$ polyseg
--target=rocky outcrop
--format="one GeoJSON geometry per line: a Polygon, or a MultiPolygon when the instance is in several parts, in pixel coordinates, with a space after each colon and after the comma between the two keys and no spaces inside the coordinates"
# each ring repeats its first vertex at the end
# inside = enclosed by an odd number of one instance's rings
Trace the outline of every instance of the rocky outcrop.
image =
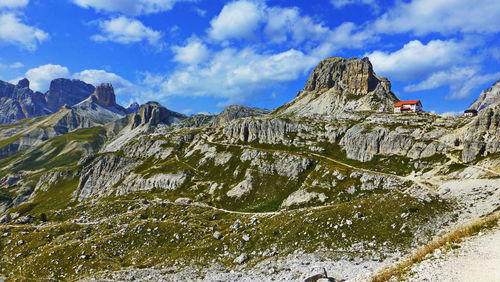
{"type": "Polygon", "coordinates": [[[228,123],[233,120],[242,118],[258,116],[261,116],[269,113],[270,111],[265,109],[257,108],[251,108],[233,105],[228,107],[215,117],[213,121],[213,126],[221,126],[228,123]]]}
{"type": "Polygon", "coordinates": [[[499,80],[495,82],[492,86],[482,92],[481,93],[479,97],[470,105],[469,109],[473,109],[479,111],[483,110],[491,105],[496,105],[500,104],[500,78],[499,80]]]}
{"type": "Polygon", "coordinates": [[[161,124],[169,124],[176,123],[186,118],[186,116],[176,112],[167,109],[156,102],[148,102],[140,107],[137,113],[133,115],[131,128],[133,129],[141,125],[148,125],[155,126],[161,124]]]}
{"type": "Polygon", "coordinates": [[[0,124],[14,122],[23,119],[48,114],[51,112],[46,106],[44,95],[39,92],[35,92],[29,89],[29,81],[26,79],[22,79],[16,86],[7,82],[0,81],[0,124]]]}
{"type": "Polygon", "coordinates": [[[100,104],[101,106],[108,107],[115,107],[117,106],[116,102],[116,98],[112,84],[108,83],[104,83],[100,85],[99,85],[92,94],[91,97],[94,102],[100,104]]]}
{"type": "Polygon", "coordinates": [[[277,114],[292,114],[304,116],[316,115],[331,116],[336,116],[355,111],[374,111],[385,112],[393,110],[393,104],[399,100],[391,91],[391,83],[386,79],[376,75],[368,58],[358,59],[353,58],[349,59],[345,59],[337,57],[333,57],[324,60],[315,68],[307,81],[303,91],[301,91],[293,101],[279,108],[274,112],[277,114]]]}
{"type": "Polygon", "coordinates": [[[48,91],[45,95],[45,99],[47,104],[47,108],[53,112],[58,111],[61,107],[65,105],[72,106],[82,101],[90,96],[95,89],[96,88],[92,85],[79,80],[71,79],[59,78],[51,81],[50,87],[48,91]]]}
{"type": "Polygon", "coordinates": [[[135,113],[139,110],[140,106],[137,102],[135,102],[131,104],[126,109],[127,114],[130,114],[135,113]]]}
{"type": "Polygon", "coordinates": [[[71,108],[79,114],[79,115],[88,119],[95,123],[104,124],[117,120],[125,116],[127,113],[126,109],[116,103],[116,98],[112,84],[106,83],[107,84],[102,84],[97,87],[90,97],[75,105],[71,108]]]}
{"type": "Polygon", "coordinates": [[[500,105],[486,107],[463,129],[463,141],[462,160],[466,162],[470,162],[481,156],[485,156],[493,153],[500,152],[500,105]]]}

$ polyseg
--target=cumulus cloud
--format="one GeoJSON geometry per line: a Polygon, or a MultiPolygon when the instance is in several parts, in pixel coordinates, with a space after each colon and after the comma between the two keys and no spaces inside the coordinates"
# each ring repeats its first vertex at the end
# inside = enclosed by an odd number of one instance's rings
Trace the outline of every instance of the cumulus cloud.
{"type": "MultiPolygon", "coordinates": [[[[52,80],[59,78],[70,78],[82,80],[93,85],[97,85],[103,83],[112,83],[118,94],[129,91],[133,91],[135,88],[134,84],[116,74],[102,70],[97,70],[93,69],[85,70],[73,74],[68,68],[60,65],[46,64],[35,68],[29,69],[24,76],[30,80],[30,88],[36,91],[44,92],[48,90],[52,80]]],[[[16,79],[11,82],[16,83],[20,79],[16,79]]]]}
{"type": "Polygon", "coordinates": [[[0,8],[19,8],[24,7],[29,4],[29,0],[0,0],[0,8]]]}
{"type": "Polygon", "coordinates": [[[137,15],[150,14],[162,12],[167,11],[172,9],[176,3],[181,2],[192,2],[197,0],[71,0],[76,4],[82,7],[87,8],[92,8],[100,12],[117,12],[126,14],[131,15],[137,15]]]}
{"type": "Polygon", "coordinates": [[[416,84],[411,84],[405,87],[405,91],[410,92],[426,90],[437,88],[443,86],[449,86],[451,93],[447,97],[454,99],[459,99],[467,97],[470,95],[472,90],[479,86],[497,79],[500,77],[500,72],[491,74],[479,74],[480,68],[478,67],[454,67],[451,69],[434,73],[424,80],[416,84]]]}
{"type": "Polygon", "coordinates": [[[291,40],[296,44],[302,43],[304,40],[313,41],[323,40],[330,34],[330,29],[326,27],[321,23],[317,23],[310,17],[301,15],[299,10],[295,8],[270,7],[266,9],[266,24],[264,30],[267,37],[273,42],[279,43],[291,40]]]}
{"type": "Polygon", "coordinates": [[[162,46],[161,41],[163,34],[148,27],[138,20],[122,16],[105,21],[99,21],[98,24],[101,30],[101,34],[94,35],[90,38],[98,42],[104,42],[109,41],[124,44],[136,43],[145,41],[154,46],[158,47],[162,46]]]}
{"type": "Polygon", "coordinates": [[[451,40],[448,41],[436,40],[429,41],[426,45],[418,40],[413,40],[406,44],[400,49],[394,52],[375,51],[364,55],[370,58],[376,72],[393,79],[404,81],[408,81],[416,79],[420,79],[426,76],[430,73],[450,68],[456,64],[462,62],[466,59],[469,46],[467,44],[461,43],[451,40]]]}
{"type": "Polygon", "coordinates": [[[93,85],[98,85],[102,83],[112,83],[115,89],[119,92],[125,89],[130,88],[134,86],[131,82],[125,79],[114,73],[106,72],[108,71],[91,69],[90,70],[86,70],[73,74],[72,77],[80,80],[84,81],[93,85]]]}
{"type": "Polygon", "coordinates": [[[282,83],[292,81],[308,73],[318,62],[343,48],[359,48],[374,39],[374,35],[353,23],[345,23],[333,29],[328,28],[321,22],[301,13],[300,8],[286,8],[266,5],[264,1],[239,0],[225,5],[220,13],[211,22],[211,27],[207,30],[208,40],[204,41],[199,37],[191,37],[184,46],[173,46],[174,60],[180,63],[174,71],[167,76],[155,81],[154,94],[158,98],[172,95],[187,96],[209,96],[224,100],[221,105],[244,102],[253,96],[262,94],[264,90],[282,83]],[[242,39],[249,40],[244,47],[229,47],[228,41],[242,39]]]}
{"type": "Polygon", "coordinates": [[[48,90],[50,83],[53,79],[60,78],[69,77],[70,73],[69,69],[60,65],[47,64],[28,70],[25,75],[30,81],[30,88],[36,91],[44,91],[48,90]]]}
{"type": "Polygon", "coordinates": [[[190,38],[185,46],[173,46],[172,49],[175,54],[174,61],[186,64],[196,64],[200,63],[204,61],[208,58],[210,52],[207,47],[200,39],[196,37],[190,38]]]}
{"type": "Polygon", "coordinates": [[[257,2],[251,1],[242,0],[234,2],[225,5],[219,15],[212,19],[209,31],[209,36],[213,39],[221,41],[228,39],[236,39],[249,38],[254,36],[254,33],[259,26],[264,17],[263,8],[257,2]]]}
{"type": "Polygon", "coordinates": [[[49,36],[46,32],[42,30],[28,25],[22,22],[22,20],[16,14],[12,13],[2,13],[0,16],[0,43],[17,45],[25,49],[33,51],[33,50],[37,49],[38,45],[49,38],[49,36]]]}
{"type": "Polygon", "coordinates": [[[500,18],[498,14],[500,10],[500,1],[496,0],[477,0],[473,1],[467,0],[414,0],[409,2],[398,1],[395,7],[391,9],[380,17],[373,25],[374,29],[381,33],[397,33],[412,32],[417,35],[424,35],[435,32],[445,34],[449,34],[457,32],[465,32],[492,33],[500,31],[500,18]]]}
{"type": "Polygon", "coordinates": [[[198,66],[191,65],[177,69],[161,83],[161,93],[166,96],[170,95],[191,96],[210,96],[226,100],[224,104],[241,102],[265,88],[277,83],[294,80],[317,63],[321,55],[315,52],[307,54],[294,49],[274,54],[261,54],[250,48],[240,50],[232,48],[227,48],[214,54],[206,64],[198,66]]]}

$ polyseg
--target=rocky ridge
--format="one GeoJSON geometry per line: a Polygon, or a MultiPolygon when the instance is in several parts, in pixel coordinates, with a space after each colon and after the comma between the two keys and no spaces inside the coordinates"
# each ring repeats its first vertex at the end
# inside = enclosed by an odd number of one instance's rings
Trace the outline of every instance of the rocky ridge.
{"type": "Polygon", "coordinates": [[[498,80],[490,87],[482,92],[481,93],[477,99],[470,105],[469,109],[472,109],[480,111],[490,106],[491,105],[498,105],[500,102],[500,80],[498,80]]]}

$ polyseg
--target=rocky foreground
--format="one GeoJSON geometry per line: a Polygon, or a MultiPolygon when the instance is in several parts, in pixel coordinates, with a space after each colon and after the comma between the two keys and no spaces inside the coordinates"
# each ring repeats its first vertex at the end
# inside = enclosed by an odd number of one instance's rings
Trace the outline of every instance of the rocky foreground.
{"type": "MultiPolygon", "coordinates": [[[[403,259],[432,240],[498,212],[500,201],[500,105],[493,102],[480,109],[477,117],[448,117],[428,113],[397,115],[391,112],[393,103],[398,101],[388,79],[376,75],[368,59],[344,59],[336,57],[326,59],[313,71],[304,88],[293,101],[271,112],[262,109],[231,106],[218,115],[196,115],[188,117],[169,110],[154,102],[147,103],[131,112],[116,104],[112,85],[100,85],[84,101],[62,107],[55,113],[0,126],[0,252],[0,273],[8,279],[193,281],[234,281],[303,280],[326,269],[329,276],[350,281],[370,280],[373,275],[403,259]]],[[[495,101],[495,91],[487,91],[485,101],[495,101]]]]}

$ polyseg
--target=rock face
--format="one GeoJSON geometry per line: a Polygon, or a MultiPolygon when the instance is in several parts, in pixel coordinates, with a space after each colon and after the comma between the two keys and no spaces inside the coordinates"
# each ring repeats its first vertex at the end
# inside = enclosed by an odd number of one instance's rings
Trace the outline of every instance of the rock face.
{"type": "Polygon", "coordinates": [[[221,113],[216,116],[213,122],[213,126],[221,126],[235,119],[257,116],[261,116],[269,113],[270,111],[265,109],[257,108],[250,108],[236,105],[232,105],[223,110],[221,113]]]}
{"type": "Polygon", "coordinates": [[[61,107],[65,105],[72,106],[82,101],[90,96],[95,89],[92,85],[79,80],[59,78],[52,81],[50,87],[48,91],[45,95],[45,99],[47,103],[47,107],[53,112],[58,111],[61,107]]]}
{"type": "Polygon", "coordinates": [[[92,94],[91,96],[94,101],[99,104],[106,107],[110,107],[117,106],[116,102],[116,98],[112,84],[108,83],[102,83],[104,84],[99,85],[92,94]]]}
{"type": "Polygon", "coordinates": [[[303,91],[301,91],[293,101],[277,109],[274,113],[283,114],[294,114],[303,116],[312,115],[320,115],[333,116],[354,111],[391,111],[394,103],[399,100],[391,91],[391,85],[388,79],[376,75],[368,58],[359,59],[353,58],[349,59],[345,59],[337,57],[333,57],[324,60],[315,68],[307,81],[303,91]]]}
{"type": "Polygon", "coordinates": [[[44,95],[39,92],[35,92],[29,89],[29,81],[26,79],[22,79],[16,86],[7,82],[0,81],[0,124],[14,122],[23,119],[47,114],[51,112],[46,106],[44,95]]]}
{"type": "Polygon", "coordinates": [[[94,87],[79,80],[57,79],[52,81],[49,91],[45,94],[39,92],[35,92],[29,89],[30,82],[26,78],[21,80],[15,85],[6,82],[0,81],[0,123],[11,123],[23,119],[45,115],[56,112],[64,105],[72,106],[88,97],[94,91],[94,87]]]}
{"type": "Polygon", "coordinates": [[[470,109],[474,109],[478,111],[480,111],[490,106],[491,105],[495,105],[500,104],[500,79],[497,81],[490,87],[486,90],[481,93],[477,100],[473,102],[469,108],[470,109]]]}
{"type": "Polygon", "coordinates": [[[137,102],[135,102],[130,105],[126,109],[127,114],[130,114],[135,113],[139,110],[140,106],[137,102]]]}
{"type": "Polygon", "coordinates": [[[492,105],[480,111],[478,116],[475,117],[466,127],[463,134],[463,143],[462,159],[466,162],[470,162],[480,156],[484,156],[498,152],[500,152],[500,105],[494,106],[492,105]]]}
{"type": "Polygon", "coordinates": [[[99,124],[105,124],[119,119],[123,117],[127,114],[127,110],[116,103],[116,98],[112,84],[106,83],[108,84],[102,84],[97,87],[90,97],[72,107],[73,110],[77,111],[79,115],[99,124]]]}
{"type": "Polygon", "coordinates": [[[162,106],[158,103],[154,102],[148,102],[140,107],[136,114],[132,117],[132,129],[145,124],[154,126],[160,124],[170,124],[178,122],[178,121],[186,118],[186,116],[176,112],[169,110],[162,106]]]}

